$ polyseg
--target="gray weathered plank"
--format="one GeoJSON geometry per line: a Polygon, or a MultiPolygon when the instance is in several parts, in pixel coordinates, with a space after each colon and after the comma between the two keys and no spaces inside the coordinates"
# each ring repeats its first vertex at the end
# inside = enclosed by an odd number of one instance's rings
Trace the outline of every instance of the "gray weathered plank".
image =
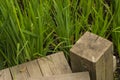
{"type": "Polygon", "coordinates": [[[11,74],[10,73],[9,68],[5,69],[4,69],[0,71],[0,80],[12,80],[11,74]]]}
{"type": "Polygon", "coordinates": [[[27,80],[28,77],[41,76],[42,76],[42,74],[40,70],[39,66],[37,62],[37,60],[34,60],[26,63],[20,64],[22,65],[18,65],[14,67],[12,67],[10,68],[11,72],[12,75],[14,79],[21,80],[21,79],[26,80],[27,80]]]}
{"type": "Polygon", "coordinates": [[[36,60],[32,61],[26,64],[27,69],[30,76],[30,77],[37,76],[42,76],[42,74],[38,64],[38,62],[39,61],[36,60]]]}
{"type": "Polygon", "coordinates": [[[24,64],[18,65],[10,68],[13,79],[14,80],[27,80],[28,76],[29,78],[30,76],[27,69],[26,64],[25,62],[24,64]]]}
{"type": "Polygon", "coordinates": [[[71,73],[72,72],[67,62],[67,60],[66,60],[64,55],[63,52],[58,52],[58,53],[50,55],[45,58],[42,58],[38,59],[38,61],[41,71],[43,75],[43,76],[47,76],[60,74],[71,73]]]}
{"type": "Polygon", "coordinates": [[[54,75],[59,74],[71,73],[72,72],[67,62],[67,60],[66,60],[64,55],[63,52],[59,52],[54,54],[53,54],[46,57],[41,57],[43,58],[38,59],[25,63],[15,66],[10,68],[11,74],[14,80],[26,80],[30,77],[46,76],[54,75]]]}
{"type": "Polygon", "coordinates": [[[86,70],[90,72],[91,80],[113,80],[113,46],[112,42],[109,41],[103,38],[91,33],[87,32],[76,42],[76,43],[70,50],[71,54],[70,55],[72,68],[73,72],[83,71],[87,71],[86,70]]]}
{"type": "Polygon", "coordinates": [[[90,80],[89,73],[87,72],[80,72],[78,73],[72,73],[59,75],[55,75],[47,77],[45,77],[33,78],[34,77],[27,79],[30,80],[90,80]]]}

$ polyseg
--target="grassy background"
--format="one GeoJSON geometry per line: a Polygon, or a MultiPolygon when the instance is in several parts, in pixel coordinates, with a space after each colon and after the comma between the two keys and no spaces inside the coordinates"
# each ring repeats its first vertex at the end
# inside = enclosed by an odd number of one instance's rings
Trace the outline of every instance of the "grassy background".
{"type": "Polygon", "coordinates": [[[109,4],[104,0],[0,0],[0,69],[18,64],[34,59],[38,57],[45,56],[52,53],[60,50],[64,51],[66,56],[69,56],[69,50],[74,43],[76,42],[85,31],[89,31],[109,39],[114,43],[116,51],[120,57],[120,20],[119,16],[120,10],[120,1],[118,0],[112,0],[109,4]]]}

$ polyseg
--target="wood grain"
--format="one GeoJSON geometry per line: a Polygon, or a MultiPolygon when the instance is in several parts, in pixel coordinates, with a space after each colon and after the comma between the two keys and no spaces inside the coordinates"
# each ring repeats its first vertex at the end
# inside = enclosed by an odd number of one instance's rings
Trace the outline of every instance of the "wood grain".
{"type": "Polygon", "coordinates": [[[76,43],[70,50],[71,54],[70,55],[71,60],[71,64],[73,72],[85,71],[89,71],[90,73],[91,80],[113,80],[113,46],[112,42],[109,41],[101,37],[89,32],[86,32],[76,43]]]}
{"type": "Polygon", "coordinates": [[[46,57],[44,57],[31,61],[25,63],[12,67],[11,67],[7,69],[1,70],[0,73],[0,80],[28,80],[28,78],[33,77],[37,77],[48,76],[62,74],[70,73],[72,72],[70,68],[68,62],[67,64],[67,60],[66,60],[63,52],[60,52],[53,54],[46,57]]]}
{"type": "Polygon", "coordinates": [[[48,56],[45,58],[38,59],[38,61],[41,71],[43,75],[43,76],[47,76],[60,74],[71,73],[72,72],[70,68],[68,62],[67,64],[67,60],[66,60],[64,55],[63,52],[58,52],[58,53],[50,55],[51,56],[48,56]]]}
{"type": "Polygon", "coordinates": [[[51,77],[44,77],[34,78],[30,78],[27,80],[90,80],[89,73],[87,72],[81,72],[77,73],[72,73],[59,75],[49,76],[51,77]]]}
{"type": "Polygon", "coordinates": [[[5,69],[4,69],[0,71],[0,80],[12,80],[11,74],[10,73],[9,68],[5,69]]]}

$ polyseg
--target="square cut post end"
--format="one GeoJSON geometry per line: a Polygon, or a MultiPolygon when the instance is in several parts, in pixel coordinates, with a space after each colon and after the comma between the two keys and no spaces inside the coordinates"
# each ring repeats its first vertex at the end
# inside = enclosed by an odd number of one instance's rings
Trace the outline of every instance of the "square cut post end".
{"type": "Polygon", "coordinates": [[[73,72],[84,71],[89,71],[90,73],[91,80],[113,80],[113,43],[101,37],[89,32],[86,32],[73,46],[70,50],[71,53],[70,54],[71,64],[73,72]]]}

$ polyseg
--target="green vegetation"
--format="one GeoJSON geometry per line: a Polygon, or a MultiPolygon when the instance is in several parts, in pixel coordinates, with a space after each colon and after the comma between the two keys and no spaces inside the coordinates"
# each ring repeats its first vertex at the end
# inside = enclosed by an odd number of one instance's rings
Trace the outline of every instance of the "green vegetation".
{"type": "Polygon", "coordinates": [[[112,4],[113,3],[112,7],[113,5],[113,11],[112,9],[113,13],[113,21],[111,25],[112,27],[112,39],[114,44],[116,48],[116,51],[118,51],[120,57],[120,17],[119,19],[120,15],[119,16],[120,12],[120,1],[118,0],[113,0],[112,4]]]}
{"type": "Polygon", "coordinates": [[[120,9],[120,1],[118,0],[113,0],[109,5],[103,0],[0,0],[0,67],[1,69],[7,67],[22,63],[23,62],[34,59],[38,57],[45,56],[52,53],[60,50],[64,51],[66,56],[69,56],[69,50],[71,47],[85,31],[89,31],[99,35],[103,37],[108,38],[114,42],[115,47],[116,47],[119,54],[120,56],[120,21],[119,17],[120,9]]]}

